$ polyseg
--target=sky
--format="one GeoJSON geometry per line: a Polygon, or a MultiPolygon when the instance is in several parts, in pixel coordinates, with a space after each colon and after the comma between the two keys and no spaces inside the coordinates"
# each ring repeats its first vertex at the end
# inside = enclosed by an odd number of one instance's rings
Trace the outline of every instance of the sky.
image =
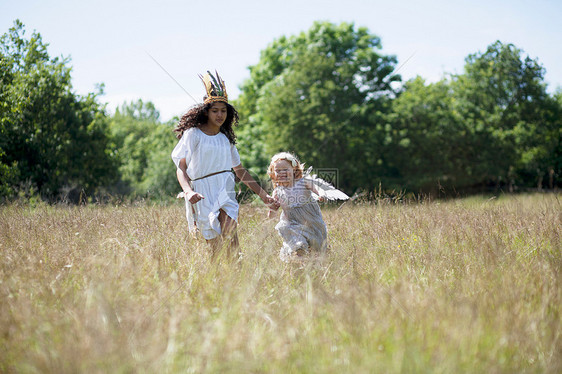
{"type": "Polygon", "coordinates": [[[383,54],[397,56],[399,71],[404,81],[419,76],[430,82],[438,81],[448,74],[462,73],[466,56],[482,51],[497,40],[514,45],[546,68],[545,80],[551,93],[562,86],[562,2],[558,0],[487,0],[386,1],[372,0],[231,0],[201,1],[185,0],[133,1],[105,0],[93,1],[71,0],[0,0],[0,34],[6,33],[17,18],[24,24],[28,36],[34,31],[40,33],[51,57],[71,57],[73,91],[81,96],[96,91],[99,84],[104,84],[104,94],[98,98],[111,113],[122,104],[140,99],[153,102],[161,114],[161,120],[166,121],[185,112],[195,102],[185,91],[200,101],[204,92],[197,74],[217,70],[226,82],[230,99],[240,94],[239,86],[249,77],[248,67],[258,63],[261,51],[281,36],[292,36],[308,30],[315,21],[344,22],[367,28],[369,32],[381,38],[383,54]]]}

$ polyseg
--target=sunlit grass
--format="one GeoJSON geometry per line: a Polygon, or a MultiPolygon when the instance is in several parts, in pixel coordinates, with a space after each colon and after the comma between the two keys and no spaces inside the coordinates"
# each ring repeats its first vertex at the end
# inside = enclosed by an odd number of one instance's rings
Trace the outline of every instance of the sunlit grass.
{"type": "Polygon", "coordinates": [[[239,231],[243,256],[241,262],[211,261],[206,242],[187,236],[183,206],[85,207],[0,207],[0,372],[179,372],[278,372],[369,373],[373,372],[504,373],[521,372],[554,373],[562,372],[562,249],[560,236],[562,219],[560,194],[506,196],[498,199],[477,198],[398,205],[376,203],[323,208],[331,248],[328,255],[298,263],[284,263],[277,257],[281,242],[263,206],[242,206],[239,231]]]}

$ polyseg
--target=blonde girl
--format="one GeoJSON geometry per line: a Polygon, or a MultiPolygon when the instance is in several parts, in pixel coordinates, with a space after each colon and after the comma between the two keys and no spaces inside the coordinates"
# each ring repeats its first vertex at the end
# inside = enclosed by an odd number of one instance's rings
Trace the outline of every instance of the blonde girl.
{"type": "MultiPolygon", "coordinates": [[[[320,210],[317,200],[332,199],[348,199],[347,195],[322,180],[304,172],[304,166],[293,153],[281,152],[272,157],[268,170],[268,174],[271,179],[274,188],[272,196],[280,205],[282,211],[279,222],[275,227],[284,242],[279,255],[284,259],[293,256],[301,256],[312,251],[322,253],[327,249],[327,229],[320,210]]],[[[268,217],[272,216],[274,208],[269,211],[268,217]]]]}

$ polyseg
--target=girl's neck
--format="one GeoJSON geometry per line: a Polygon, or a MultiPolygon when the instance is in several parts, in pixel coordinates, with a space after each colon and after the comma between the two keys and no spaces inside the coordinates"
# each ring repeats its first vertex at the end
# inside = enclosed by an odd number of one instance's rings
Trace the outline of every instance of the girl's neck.
{"type": "Polygon", "coordinates": [[[207,123],[205,124],[200,126],[199,129],[204,133],[208,135],[217,135],[220,131],[220,127],[209,125],[211,124],[207,123]]]}

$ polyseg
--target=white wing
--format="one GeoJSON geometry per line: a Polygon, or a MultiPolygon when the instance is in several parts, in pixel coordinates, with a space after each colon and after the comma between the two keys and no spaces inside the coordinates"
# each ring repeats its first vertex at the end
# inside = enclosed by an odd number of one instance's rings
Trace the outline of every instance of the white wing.
{"type": "Polygon", "coordinates": [[[344,193],[336,188],[326,181],[316,176],[315,174],[311,175],[312,167],[310,167],[304,174],[304,178],[308,181],[312,182],[319,193],[319,196],[324,198],[328,200],[346,200],[350,197],[344,193]]]}

